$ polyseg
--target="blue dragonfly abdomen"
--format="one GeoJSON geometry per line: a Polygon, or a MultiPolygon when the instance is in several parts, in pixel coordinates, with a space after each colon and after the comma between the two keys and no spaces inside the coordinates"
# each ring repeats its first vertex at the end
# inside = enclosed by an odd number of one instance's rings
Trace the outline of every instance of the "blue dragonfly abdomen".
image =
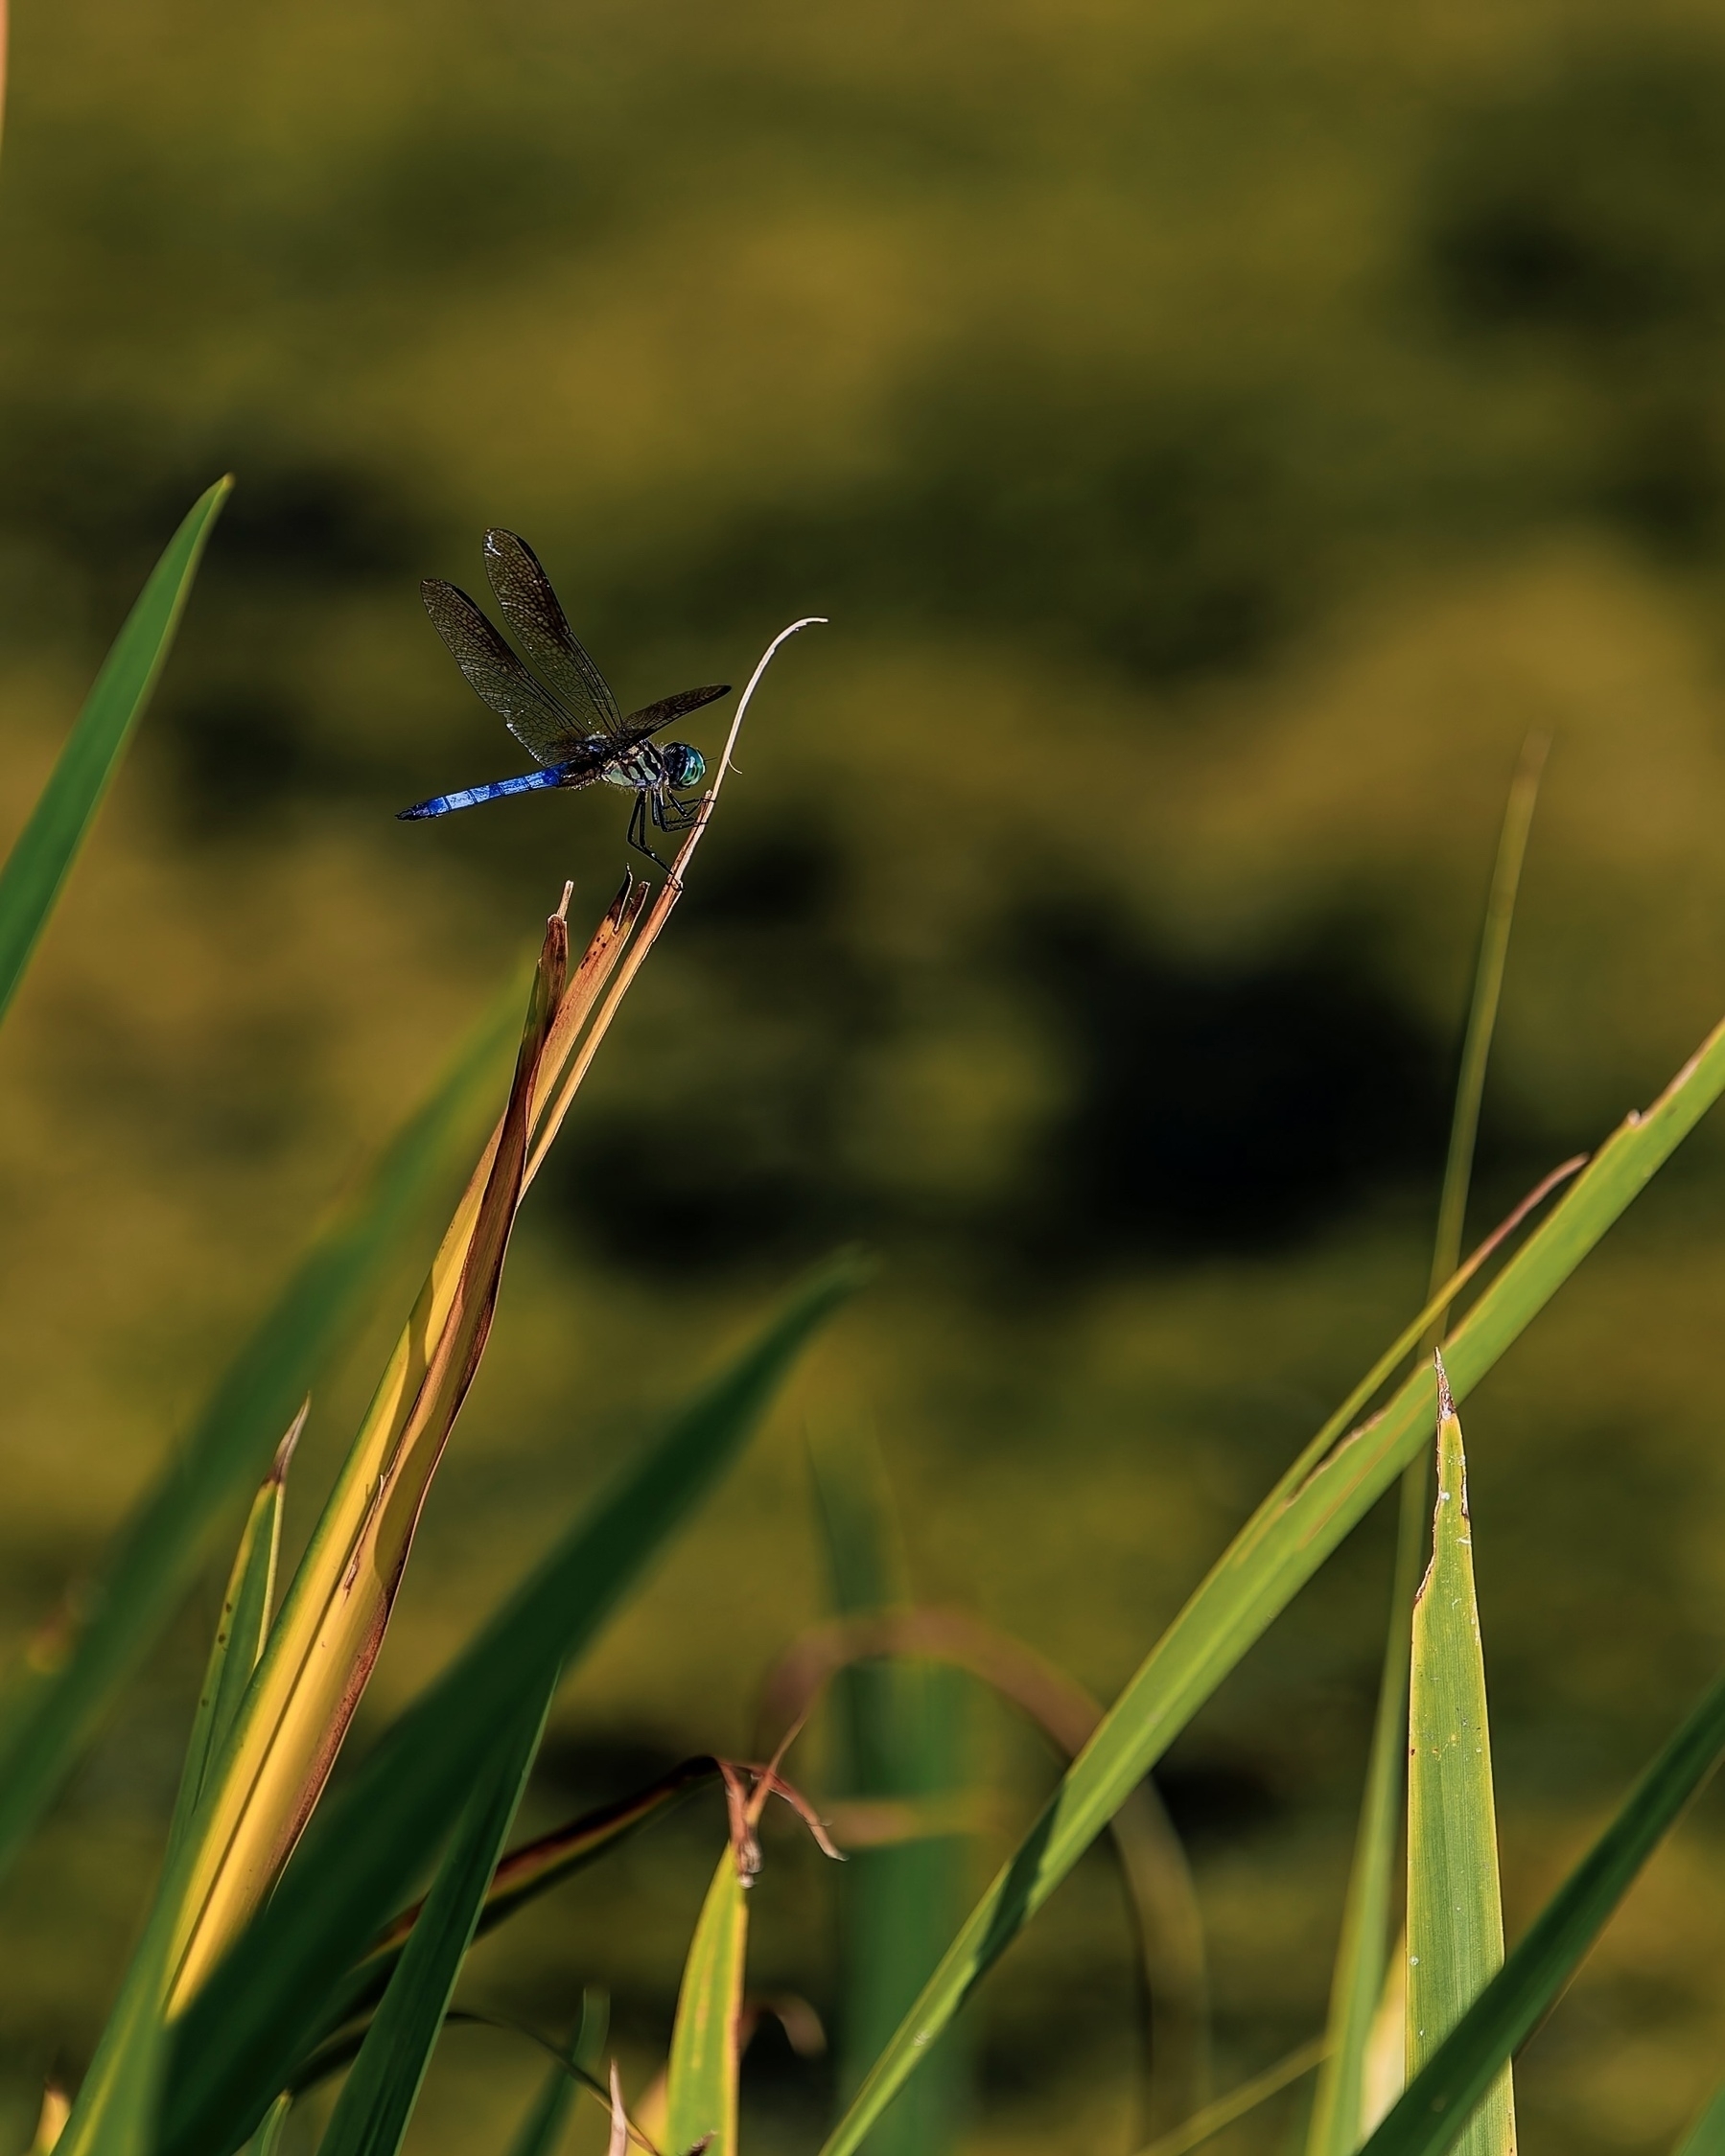
{"type": "Polygon", "coordinates": [[[419,820],[440,816],[507,796],[558,787],[565,781],[561,770],[553,768],[534,772],[453,792],[423,800],[398,813],[400,820],[419,820]]]}

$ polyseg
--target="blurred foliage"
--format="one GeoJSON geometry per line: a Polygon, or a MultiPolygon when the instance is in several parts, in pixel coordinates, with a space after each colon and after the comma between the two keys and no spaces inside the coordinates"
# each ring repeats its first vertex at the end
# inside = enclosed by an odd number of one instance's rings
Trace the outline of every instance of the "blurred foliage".
{"type": "MultiPolygon", "coordinates": [[[[486,522],[527,533],[626,704],[746,667],[785,618],[832,615],[779,661],[690,893],[530,1208],[490,1361],[436,1494],[380,1684],[399,1699],[567,1516],[622,1437],[799,1258],[860,1234],[892,1263],[800,1394],[874,1411],[929,1592],[976,1604],[1110,1691],[1258,1492],[1420,1295],[1459,1016],[1503,794],[1527,730],[1554,732],[1486,1107],[1480,1230],[1550,1163],[1651,1095],[1725,1005],[1725,30],[1686,3],[1430,11],[956,0],[944,9],[305,0],[271,12],[180,0],[67,0],[20,20],[0,206],[0,816],[18,825],[99,653],[186,498],[225,467],[241,477],[155,712],[0,1053],[2,1616],[22,1638],[64,1592],[335,1191],[573,874],[583,919],[616,886],[623,819],[610,800],[530,798],[432,826],[393,823],[403,801],[515,767],[419,612],[421,573],[476,584],[486,522]]],[[[1711,1328],[1724,1283],[1717,1143],[1704,1138],[1469,1410],[1511,1930],[1717,1655],[1725,1573],[1711,1328]]],[[[1225,2083],[1318,2023],[1376,1669],[1387,1540],[1368,1531],[1294,1610],[1176,1752],[1165,1793],[1193,1843],[1213,1933],[1225,2083]]],[[[691,1750],[745,1748],[754,1682],[824,1596],[794,1413],[738,1477],[563,1704],[535,1820],[691,1750]]],[[[1520,2075],[1525,2130],[1582,2152],[1659,2146],[1713,2081],[1724,2030],[1716,1816],[1704,1812],[1655,1871],[1520,2075]]],[[[22,2119],[45,2066],[88,2045],[168,1803],[201,1651],[196,1611],[1,1902],[0,2056],[22,2119]]],[[[991,1982],[978,2012],[984,2146],[1096,2146],[1129,2130],[1131,2004],[1126,1932],[1098,1861],[991,1982]]],[[[482,1950],[474,1996],[554,2027],[601,1981],[640,2074],[660,2049],[718,1825],[693,1806],[482,1950]]],[[[538,2072],[528,2049],[470,2031],[436,2070],[422,2145],[497,2145],[538,2072]]],[[[761,1984],[826,1998],[818,1862],[778,1840],[755,1914],[761,1984]]],[[[757,2146],[812,2121],[828,2089],[765,2032],[744,2089],[757,2146]]],[[[305,1472],[335,1457],[392,1310],[317,1402],[305,1472]]],[[[1046,1767],[1001,1726],[993,1767],[1026,1806],[1046,1767]]],[[[1273,2147],[1286,2107],[1226,2145],[1273,2147]]]]}

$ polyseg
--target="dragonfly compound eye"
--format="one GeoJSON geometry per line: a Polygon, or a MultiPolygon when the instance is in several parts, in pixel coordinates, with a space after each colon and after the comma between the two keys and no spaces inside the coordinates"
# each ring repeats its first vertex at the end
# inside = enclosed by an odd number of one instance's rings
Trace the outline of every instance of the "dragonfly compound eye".
{"type": "Polygon", "coordinates": [[[669,785],[674,789],[685,790],[698,785],[706,775],[706,762],[699,751],[687,743],[670,742],[664,745],[661,751],[669,785]]]}

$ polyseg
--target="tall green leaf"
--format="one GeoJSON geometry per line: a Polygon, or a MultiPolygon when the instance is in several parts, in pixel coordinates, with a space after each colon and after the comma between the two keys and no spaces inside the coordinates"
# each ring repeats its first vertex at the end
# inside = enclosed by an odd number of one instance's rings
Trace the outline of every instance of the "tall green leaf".
{"type": "Polygon", "coordinates": [[[190,510],[165,550],[112,645],[43,791],[0,873],[0,1016],[7,1010],[168,657],[211,528],[233,484],[226,476],[209,488],[190,510]]]}
{"type": "Polygon", "coordinates": [[[479,1777],[429,1896],[337,2102],[320,2145],[320,2156],[396,2156],[419,2096],[490,1882],[539,1744],[552,1687],[546,1685],[538,1702],[479,1777]]]}
{"type": "Polygon", "coordinates": [[[1385,1984],[1394,1867],[1402,1822],[1408,1734],[1409,1628],[1426,1531],[1428,1474],[1417,1459],[1403,1473],[1388,1633],[1367,1763],[1366,1781],[1330,1999],[1328,2052],[1322,2062],[1308,2130],[1307,2156],[1351,2156],[1371,2123],[1367,2063],[1385,1984]]]}
{"type": "MultiPolygon", "coordinates": [[[[1438,1369],[1439,1432],[1432,1560],[1415,1600],[1411,1631],[1408,1815],[1407,2061],[1410,2077],[1427,2062],[1504,1961],[1504,1934],[1484,1672],[1473,1569],[1472,1532],[1461,1433],[1440,1362],[1438,1369]]],[[[1466,2156],[1515,2156],[1515,2122],[1510,2071],[1506,2065],[1473,2116],[1461,2143],[1466,2156]]]]}
{"type": "Polygon", "coordinates": [[[1502,2069],[1541,2022],[1669,1828],[1725,1754],[1725,1678],[1712,1684],[1642,1777],[1605,1831],[1548,1903],[1499,1971],[1364,2146],[1362,2156],[1438,2156],[1453,2144],[1502,2069]]]}
{"type": "MultiPolygon", "coordinates": [[[[841,1980],[840,2100],[847,2100],[929,1976],[965,1906],[967,1842],[961,1835],[929,1835],[891,1846],[853,1849],[839,1879],[841,1980]]],[[[867,1800],[941,1797],[966,1787],[966,1712],[969,1681],[959,1670],[899,1656],[863,1662],[839,1674],[833,1692],[840,1744],[838,1789],[846,1797],[867,1800]]],[[[909,1606],[909,1581],[892,1495],[878,1449],[861,1430],[811,1432],[811,1459],[835,1607],[847,1616],[909,1606]]],[[[964,2097],[966,2060],[950,2043],[888,2113],[869,2140],[870,2156],[935,2156],[952,2144],[964,2097]]]]}
{"type": "Polygon", "coordinates": [[[272,1897],[180,2020],[165,2101],[162,2156],[222,2156],[245,2135],[319,2030],[327,2004],[400,1904],[459,1813],[480,1765],[559,1666],[579,1652],[740,1449],[809,1336],[863,1277],[854,1261],[840,1261],[810,1277],[761,1333],[581,1518],[445,1674],[400,1718],[338,1795],[321,1806],[272,1897]]]}
{"type": "Polygon", "coordinates": [[[747,1897],[733,1849],[728,1846],[721,1856],[704,1901],[684,1968],[672,2035],[666,2089],[668,2147],[681,2152],[704,2145],[708,2156],[737,2156],[737,2114],[740,2027],[748,1929],[747,1897]]]}
{"type": "MultiPolygon", "coordinates": [[[[1434,1376],[1423,1367],[1409,1378],[1377,1415],[1314,1464],[1303,1456],[1248,1521],[1140,1668],[964,1927],[825,2145],[824,2156],[850,2156],[939,2037],[980,1978],[1060,1884],[1132,1788],[1251,1645],[1417,1452],[1435,1427],[1434,1376]]],[[[1447,1359],[1454,1393],[1464,1399],[1607,1231],[1725,1087],[1725,1026],[1716,1029],[1650,1110],[1630,1116],[1466,1316],[1451,1339],[1447,1359]]]]}
{"type": "MultiPolygon", "coordinates": [[[[1392,1877],[1403,1809],[1409,1669],[1408,1641],[1431,1504],[1430,1465],[1422,1455],[1404,1471],[1386,1649],[1360,1820],[1331,1994],[1327,2054],[1320,2069],[1307,2141],[1307,2156],[1349,2156],[1370,2125],[1367,2064],[1385,1985],[1392,1877]]],[[[1490,886],[1463,1041],[1434,1240],[1429,1294],[1435,1299],[1458,1266],[1484,1083],[1507,960],[1516,900],[1550,737],[1536,734],[1526,742],[1508,797],[1490,886]]],[[[1424,1345],[1429,1354],[1440,1344],[1448,1303],[1435,1310],[1424,1345]]]]}
{"type": "Polygon", "coordinates": [[[213,1526],[243,1491],[255,1485],[311,1383],[395,1255],[468,1118],[498,1053],[516,1026],[516,1013],[500,1005],[465,1045],[434,1092],[398,1135],[357,1198],[341,1211],[310,1251],[279,1299],[226,1372],[186,1440],[132,1511],[67,1662],[40,1685],[0,1733],[0,1873],[13,1860],[111,1699],[149,1648],[195,1574],[213,1526]]]}

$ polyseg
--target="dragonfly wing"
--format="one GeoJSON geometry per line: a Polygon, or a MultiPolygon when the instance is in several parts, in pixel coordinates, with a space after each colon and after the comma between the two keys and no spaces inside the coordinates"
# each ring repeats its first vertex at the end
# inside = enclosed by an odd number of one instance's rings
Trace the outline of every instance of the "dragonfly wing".
{"type": "Polygon", "coordinates": [[[524,666],[485,615],[462,591],[441,579],[427,578],[420,589],[427,612],[471,686],[490,707],[499,713],[523,746],[544,766],[559,764],[581,752],[586,736],[524,666]]]}
{"type": "Polygon", "coordinates": [[[603,776],[606,765],[617,753],[617,742],[608,735],[575,745],[558,765],[558,784],[563,787],[577,788],[594,783],[603,776]]]}
{"type": "Polygon", "coordinates": [[[592,730],[617,735],[622,721],[616,700],[602,674],[573,634],[545,569],[529,545],[516,534],[496,527],[485,534],[484,546],[488,579],[506,620],[535,666],[544,674],[579,722],[592,730]]]}
{"type": "Polygon", "coordinates": [[[729,693],[731,684],[713,684],[681,691],[630,714],[623,720],[619,741],[630,744],[645,739],[680,718],[729,693]]]}

